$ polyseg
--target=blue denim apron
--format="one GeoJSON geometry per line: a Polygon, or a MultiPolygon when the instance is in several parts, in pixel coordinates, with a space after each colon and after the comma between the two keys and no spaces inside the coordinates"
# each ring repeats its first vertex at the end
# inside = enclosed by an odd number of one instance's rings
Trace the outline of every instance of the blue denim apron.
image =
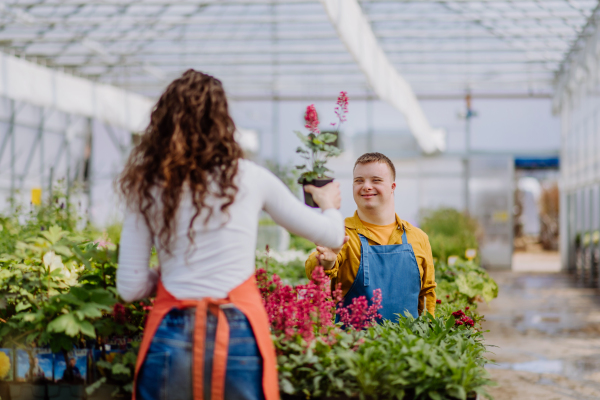
{"type": "Polygon", "coordinates": [[[419,269],[412,246],[407,241],[406,230],[403,226],[402,244],[390,245],[378,245],[370,246],[366,237],[360,234],[361,248],[361,258],[360,265],[356,278],[343,300],[343,306],[349,306],[354,298],[365,296],[371,305],[374,289],[381,289],[383,308],[378,311],[382,318],[396,322],[399,314],[404,317],[407,310],[414,318],[418,317],[418,300],[421,287],[421,282],[419,269]]]}

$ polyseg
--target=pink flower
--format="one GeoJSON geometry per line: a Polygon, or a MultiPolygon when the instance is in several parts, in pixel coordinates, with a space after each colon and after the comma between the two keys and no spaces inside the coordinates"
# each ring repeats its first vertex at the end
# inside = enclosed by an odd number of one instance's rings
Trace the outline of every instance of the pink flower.
{"type": "Polygon", "coordinates": [[[283,333],[286,339],[290,339],[299,335],[308,341],[314,339],[316,335],[327,335],[334,324],[335,301],[330,297],[329,279],[323,271],[322,267],[318,267],[313,273],[312,281],[305,285],[300,285],[295,288],[283,284],[279,276],[274,275],[270,281],[265,270],[259,269],[256,273],[257,281],[270,322],[273,331],[277,333],[283,333]]]}
{"type": "Polygon", "coordinates": [[[104,238],[100,238],[93,242],[97,244],[97,248],[100,249],[105,249],[109,247],[112,243],[111,244],[110,240],[104,238]]]}
{"type": "Polygon", "coordinates": [[[376,319],[380,319],[381,315],[377,311],[382,308],[381,304],[382,298],[381,289],[375,289],[373,292],[372,304],[369,306],[369,302],[365,296],[361,296],[353,299],[351,304],[346,307],[339,306],[336,313],[340,316],[340,320],[345,326],[354,328],[355,329],[364,329],[373,324],[376,323],[376,319]]]}
{"type": "Polygon", "coordinates": [[[152,310],[154,305],[155,299],[149,299],[150,305],[144,305],[142,306],[143,310],[147,311],[151,311],[152,310]]]}
{"type": "Polygon", "coordinates": [[[335,109],[335,112],[338,117],[340,124],[346,121],[346,115],[344,115],[348,113],[348,99],[347,92],[343,91],[341,91],[338,97],[337,101],[337,105],[335,109]]]}
{"type": "Polygon", "coordinates": [[[317,135],[321,132],[318,127],[319,123],[318,115],[316,110],[314,104],[310,104],[312,105],[307,106],[306,112],[304,117],[305,119],[305,127],[313,134],[317,135]]]}

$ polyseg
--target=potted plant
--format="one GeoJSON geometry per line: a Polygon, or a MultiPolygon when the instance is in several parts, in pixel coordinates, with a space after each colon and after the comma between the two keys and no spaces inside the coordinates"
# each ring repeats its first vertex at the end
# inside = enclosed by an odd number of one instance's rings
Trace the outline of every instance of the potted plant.
{"type": "MultiPolygon", "coordinates": [[[[305,113],[305,127],[310,131],[306,136],[302,132],[294,131],[304,145],[297,148],[296,153],[306,160],[305,164],[295,166],[298,170],[303,171],[298,179],[298,183],[304,187],[310,184],[319,187],[321,187],[335,180],[325,174],[331,171],[325,166],[329,158],[337,156],[341,153],[340,148],[332,144],[337,141],[341,124],[346,121],[346,114],[348,111],[348,100],[347,93],[342,91],[338,97],[335,112],[338,118],[338,122],[330,124],[338,129],[334,132],[321,132],[319,128],[319,119],[314,104],[308,106],[305,113]]],[[[311,194],[304,191],[305,204],[314,208],[319,206],[313,201],[311,194]]]]}

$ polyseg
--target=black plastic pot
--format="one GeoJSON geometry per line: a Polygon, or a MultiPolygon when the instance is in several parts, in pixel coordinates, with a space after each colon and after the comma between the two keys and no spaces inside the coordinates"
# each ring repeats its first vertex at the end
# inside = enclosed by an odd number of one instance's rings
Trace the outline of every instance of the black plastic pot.
{"type": "MultiPolygon", "coordinates": [[[[322,187],[328,184],[329,183],[333,182],[334,178],[323,178],[321,179],[317,179],[313,180],[310,182],[301,182],[303,186],[303,188],[307,185],[313,185],[317,187],[322,187]]],[[[304,194],[305,204],[313,208],[317,208],[319,207],[314,201],[311,194],[304,191],[304,194]]]]}

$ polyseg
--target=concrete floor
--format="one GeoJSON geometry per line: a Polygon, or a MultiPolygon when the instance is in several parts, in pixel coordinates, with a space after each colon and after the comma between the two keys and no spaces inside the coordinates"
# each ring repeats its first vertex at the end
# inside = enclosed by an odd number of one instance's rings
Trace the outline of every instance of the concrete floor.
{"type": "Polygon", "coordinates": [[[486,335],[486,343],[498,347],[490,347],[489,359],[496,361],[487,367],[493,379],[497,381],[499,386],[491,388],[490,392],[496,400],[522,400],[538,399],[551,400],[574,399],[600,399],[600,290],[584,288],[578,288],[569,275],[557,271],[558,253],[517,254],[513,271],[492,271],[491,275],[500,285],[499,296],[488,305],[483,305],[478,309],[487,317],[483,328],[491,330],[486,335]]]}

